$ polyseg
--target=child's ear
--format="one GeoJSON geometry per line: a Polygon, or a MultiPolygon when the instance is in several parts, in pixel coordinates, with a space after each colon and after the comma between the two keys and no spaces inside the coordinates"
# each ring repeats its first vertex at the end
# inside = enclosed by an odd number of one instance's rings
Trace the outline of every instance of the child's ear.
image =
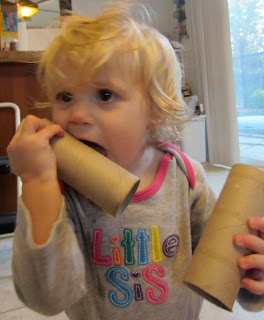
{"type": "Polygon", "coordinates": [[[148,128],[153,131],[157,130],[164,125],[165,121],[166,120],[162,118],[161,113],[160,115],[157,111],[157,106],[155,109],[155,105],[154,102],[150,102],[152,101],[150,97],[149,98],[148,103],[150,107],[150,117],[148,125],[148,128]]]}
{"type": "Polygon", "coordinates": [[[157,116],[159,115],[155,115],[153,114],[151,119],[149,123],[149,128],[152,130],[158,130],[159,128],[163,126],[164,122],[164,120],[159,117],[157,116]]]}

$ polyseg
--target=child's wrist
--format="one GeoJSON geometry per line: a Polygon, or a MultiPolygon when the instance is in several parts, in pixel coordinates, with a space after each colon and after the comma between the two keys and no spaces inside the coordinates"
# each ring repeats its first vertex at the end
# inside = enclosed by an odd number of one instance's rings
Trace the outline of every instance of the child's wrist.
{"type": "Polygon", "coordinates": [[[38,175],[26,174],[24,174],[20,175],[21,180],[24,186],[25,184],[32,185],[55,183],[58,183],[57,173],[42,173],[38,175]]]}
{"type": "Polygon", "coordinates": [[[32,233],[34,242],[38,244],[43,244],[47,242],[49,238],[52,227],[57,220],[60,212],[62,203],[62,199],[59,184],[57,179],[38,179],[31,179],[24,183],[22,187],[22,199],[30,215],[31,219],[32,233]]]}

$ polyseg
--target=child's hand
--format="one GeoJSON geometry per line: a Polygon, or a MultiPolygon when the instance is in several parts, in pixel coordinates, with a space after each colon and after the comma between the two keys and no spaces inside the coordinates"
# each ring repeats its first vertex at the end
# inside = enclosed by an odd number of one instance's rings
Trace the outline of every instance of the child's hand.
{"type": "Polygon", "coordinates": [[[246,256],[238,259],[238,264],[241,269],[246,271],[245,277],[242,280],[242,286],[253,294],[260,295],[264,295],[264,219],[259,217],[258,217],[248,219],[247,223],[249,228],[259,232],[259,236],[252,235],[248,234],[236,234],[233,239],[235,245],[240,248],[246,248],[252,251],[253,253],[246,256]]]}
{"type": "Polygon", "coordinates": [[[23,183],[35,180],[43,181],[43,182],[57,177],[57,172],[56,159],[51,147],[50,148],[49,140],[56,135],[61,136],[65,135],[63,129],[58,125],[53,125],[46,128],[42,120],[32,115],[28,115],[21,123],[17,131],[7,149],[8,154],[12,170],[17,176],[20,176],[23,183]]]}

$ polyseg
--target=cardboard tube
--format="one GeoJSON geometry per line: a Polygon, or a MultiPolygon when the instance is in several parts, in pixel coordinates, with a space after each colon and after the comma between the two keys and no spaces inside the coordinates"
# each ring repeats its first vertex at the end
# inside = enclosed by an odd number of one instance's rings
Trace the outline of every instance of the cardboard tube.
{"type": "Polygon", "coordinates": [[[264,171],[249,165],[236,164],[232,168],[211,216],[207,224],[193,257],[184,279],[185,283],[192,289],[205,298],[216,305],[226,310],[232,311],[233,306],[238,294],[240,288],[242,273],[237,264],[237,259],[249,253],[247,250],[239,249],[233,245],[233,236],[237,233],[255,233],[249,230],[246,223],[247,219],[251,217],[264,217],[264,171]]]}
{"type": "MultiPolygon", "coordinates": [[[[98,206],[105,212],[109,213],[114,216],[123,212],[131,200],[140,182],[138,178],[96,151],[77,140],[69,134],[65,132],[65,136],[61,138],[57,137],[52,138],[50,142],[57,160],[58,172],[58,176],[64,181],[98,206]]],[[[42,119],[47,127],[53,123],[48,120],[42,119]]]]}

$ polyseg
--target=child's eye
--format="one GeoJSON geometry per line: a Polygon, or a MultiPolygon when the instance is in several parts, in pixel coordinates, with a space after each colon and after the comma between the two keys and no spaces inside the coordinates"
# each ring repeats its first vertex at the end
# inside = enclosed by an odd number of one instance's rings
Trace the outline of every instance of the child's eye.
{"type": "Polygon", "coordinates": [[[110,101],[114,98],[114,93],[111,91],[107,89],[99,89],[97,92],[97,99],[105,102],[110,101]]]}
{"type": "Polygon", "coordinates": [[[72,101],[73,97],[73,95],[71,93],[64,91],[62,93],[61,91],[58,95],[57,93],[56,100],[59,100],[66,103],[72,101]]]}

